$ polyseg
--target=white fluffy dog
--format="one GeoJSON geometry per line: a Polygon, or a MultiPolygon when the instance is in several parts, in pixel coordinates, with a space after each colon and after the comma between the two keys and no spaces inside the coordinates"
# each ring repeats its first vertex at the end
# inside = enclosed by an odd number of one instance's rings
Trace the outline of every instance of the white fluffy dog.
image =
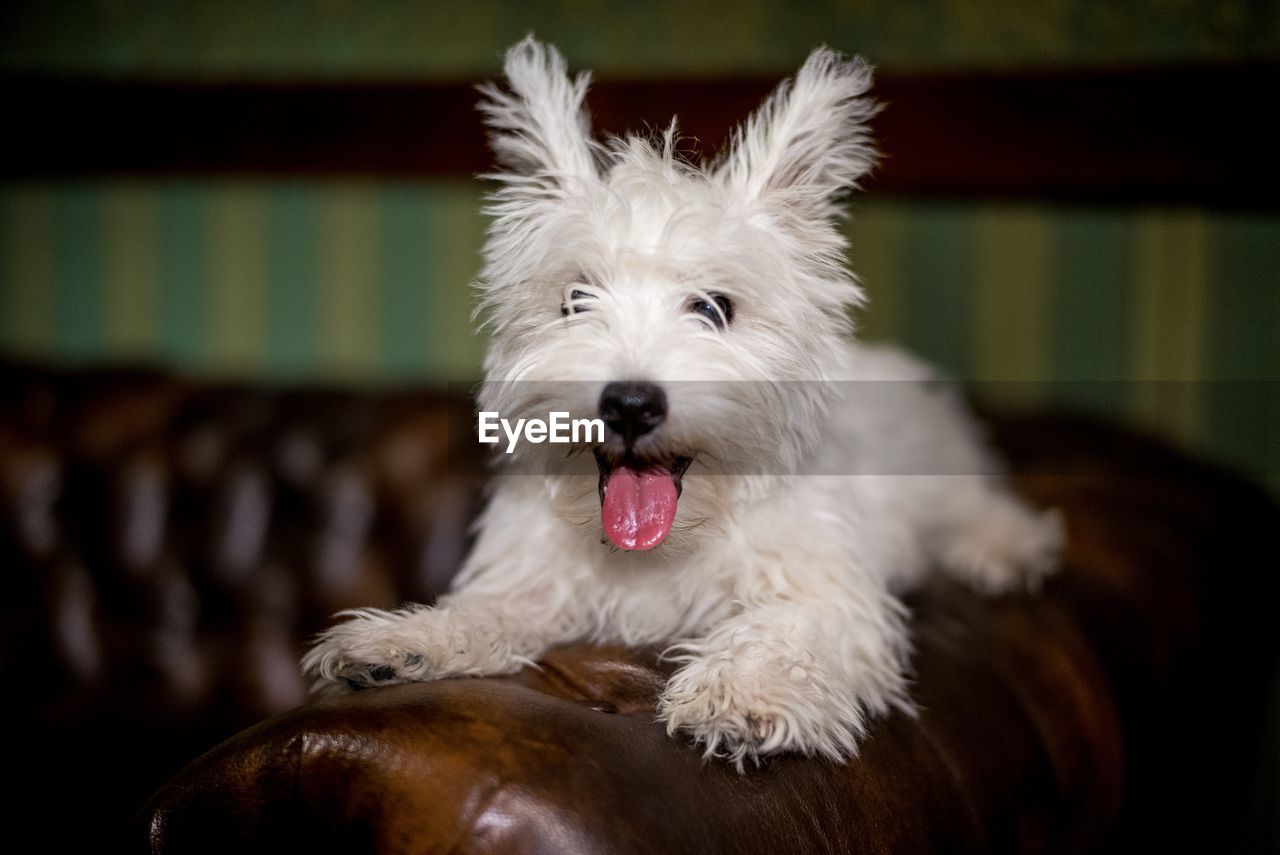
{"type": "Polygon", "coordinates": [[[990,593],[1033,586],[1055,566],[1063,534],[1056,514],[1035,512],[1010,491],[960,399],[932,382],[929,370],[899,352],[853,344],[850,316],[863,294],[845,265],[840,200],[872,166],[870,67],[821,48],[767,100],[713,165],[691,165],[675,153],[675,126],[653,138],[592,139],[584,104],[589,75],[570,78],[559,52],[528,38],[507,52],[507,88],[483,86],[482,109],[501,165],[480,287],[492,335],[480,407],[513,419],[560,411],[596,416],[609,426],[604,441],[569,449],[568,459],[598,463],[587,472],[562,471],[567,449],[527,442],[510,456],[514,469],[496,478],[475,546],[450,593],[434,607],[355,611],[322,635],[302,663],[319,695],[404,681],[509,673],[533,663],[552,645],[583,639],[638,645],[664,642],[679,665],[660,697],[659,714],[671,734],[682,732],[735,764],[780,750],[848,759],[874,716],[909,707],[906,672],[910,643],[901,595],[935,567],[990,593]]]}

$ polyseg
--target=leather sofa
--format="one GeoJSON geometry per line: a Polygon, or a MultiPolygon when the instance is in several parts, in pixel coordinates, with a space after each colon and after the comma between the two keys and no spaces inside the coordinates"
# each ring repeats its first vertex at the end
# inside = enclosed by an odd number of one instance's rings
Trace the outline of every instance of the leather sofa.
{"type": "Polygon", "coordinates": [[[570,645],[516,676],[393,687],[308,705],[294,665],[306,638],[343,607],[429,600],[445,587],[466,547],[466,523],[477,507],[481,480],[473,446],[455,441],[469,424],[465,400],[414,390],[363,391],[205,383],[154,372],[68,371],[0,364],[0,556],[11,583],[0,610],[7,728],[19,787],[8,808],[52,850],[117,847],[132,852],[1084,852],[1168,848],[1228,851],[1240,843],[1276,642],[1269,613],[1276,598],[1276,509],[1260,490],[1149,439],[1082,417],[1046,414],[992,419],[995,434],[1030,499],[1063,509],[1070,534],[1064,569],[1039,596],[986,600],[942,580],[912,596],[916,718],[898,715],[877,724],[858,758],[844,766],[798,757],[773,758],[741,775],[667,735],[653,719],[653,701],[667,672],[654,651],[570,645]],[[182,763],[224,739],[162,785],[182,763]]]}
{"type": "Polygon", "coordinates": [[[306,638],[324,626],[335,610],[362,604],[393,606],[405,600],[430,600],[445,587],[467,546],[466,525],[478,502],[478,467],[448,458],[449,415],[466,413],[440,394],[409,391],[357,394],[343,390],[198,382],[148,370],[67,369],[0,361],[0,565],[9,579],[0,606],[0,670],[10,701],[4,705],[10,771],[21,782],[2,810],[42,833],[48,851],[99,851],[103,835],[119,831],[155,789],[200,752],[251,724],[306,701],[296,665],[306,638]],[[66,822],[66,805],[75,805],[75,822],[66,822]]]}

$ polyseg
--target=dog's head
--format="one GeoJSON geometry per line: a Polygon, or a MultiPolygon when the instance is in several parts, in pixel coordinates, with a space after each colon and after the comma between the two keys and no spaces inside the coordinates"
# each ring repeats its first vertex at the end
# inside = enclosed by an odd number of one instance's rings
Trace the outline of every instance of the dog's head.
{"type": "MultiPolygon", "coordinates": [[[[481,407],[507,418],[546,418],[551,410],[598,418],[608,425],[603,442],[583,442],[573,448],[598,465],[598,476],[556,479],[549,498],[563,516],[624,550],[647,549],[666,541],[668,553],[712,534],[740,500],[764,490],[771,474],[791,470],[818,441],[830,380],[845,357],[851,312],[862,294],[845,265],[845,242],[837,225],[843,196],[875,161],[865,122],[876,110],[868,97],[871,69],[825,48],[814,51],[794,79],[783,83],[737,132],[716,161],[700,166],[678,156],[675,122],[663,134],[595,140],[583,105],[590,76],[569,77],[561,54],[529,37],[508,51],[505,66],[508,88],[485,84],[481,106],[500,166],[487,211],[492,218],[479,285],[491,335],[481,407]]],[[[516,455],[546,461],[565,457],[565,446],[524,443],[516,455]]]]}

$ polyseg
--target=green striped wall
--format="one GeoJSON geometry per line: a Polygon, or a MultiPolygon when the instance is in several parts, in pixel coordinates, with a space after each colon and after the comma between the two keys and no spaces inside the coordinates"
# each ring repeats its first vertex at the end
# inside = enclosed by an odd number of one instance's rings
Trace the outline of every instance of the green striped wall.
{"type": "MultiPolygon", "coordinates": [[[[135,181],[0,186],[0,349],[12,354],[67,360],[158,361],[200,374],[348,380],[441,382],[476,377],[483,344],[471,334],[469,281],[475,272],[483,229],[477,188],[469,183],[135,181]]],[[[867,196],[857,202],[850,228],[853,261],[872,299],[861,321],[863,337],[896,339],[996,397],[1018,404],[1071,403],[1138,421],[1250,469],[1280,487],[1280,215],[1158,208],[1111,209],[880,200],[867,196]]]]}
{"type": "Polygon", "coordinates": [[[1103,209],[1013,204],[940,204],[866,201],[850,228],[854,265],[864,280],[872,301],[863,323],[863,337],[898,340],[979,387],[986,396],[1015,405],[1062,404],[1096,411],[1139,424],[1257,475],[1280,490],[1280,214],[1243,214],[1184,208],[1103,209]]]}
{"type": "Polygon", "coordinates": [[[366,379],[473,377],[482,346],[471,334],[469,289],[483,232],[476,195],[468,183],[262,182],[112,183],[24,185],[0,188],[0,346],[8,352],[66,359],[157,360],[201,373],[366,379]]]}

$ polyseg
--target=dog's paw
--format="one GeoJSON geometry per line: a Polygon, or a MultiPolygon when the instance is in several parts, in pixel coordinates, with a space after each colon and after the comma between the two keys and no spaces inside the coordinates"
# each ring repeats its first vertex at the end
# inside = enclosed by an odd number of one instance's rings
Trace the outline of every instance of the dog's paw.
{"type": "Polygon", "coordinates": [[[669,734],[685,733],[703,748],[705,756],[728,759],[741,772],[747,759],[758,765],[763,756],[780,752],[795,752],[842,761],[855,754],[858,740],[864,733],[864,714],[857,702],[834,695],[812,665],[778,662],[758,663],[747,669],[723,654],[692,661],[672,676],[659,701],[659,719],[665,722],[669,734]]]}
{"type": "Polygon", "coordinates": [[[1065,525],[1060,511],[1052,510],[1036,514],[1018,504],[1006,503],[992,507],[990,513],[953,534],[942,550],[941,561],[951,574],[962,579],[983,593],[997,594],[1018,590],[1038,590],[1044,579],[1056,570],[1065,538],[1065,525]]]}
{"type": "Polygon", "coordinates": [[[326,630],[302,659],[302,671],[311,682],[312,695],[319,697],[338,695],[384,685],[429,680],[437,676],[428,657],[426,647],[429,642],[411,622],[419,613],[391,612],[369,609],[342,613],[348,619],[326,630]]]}

